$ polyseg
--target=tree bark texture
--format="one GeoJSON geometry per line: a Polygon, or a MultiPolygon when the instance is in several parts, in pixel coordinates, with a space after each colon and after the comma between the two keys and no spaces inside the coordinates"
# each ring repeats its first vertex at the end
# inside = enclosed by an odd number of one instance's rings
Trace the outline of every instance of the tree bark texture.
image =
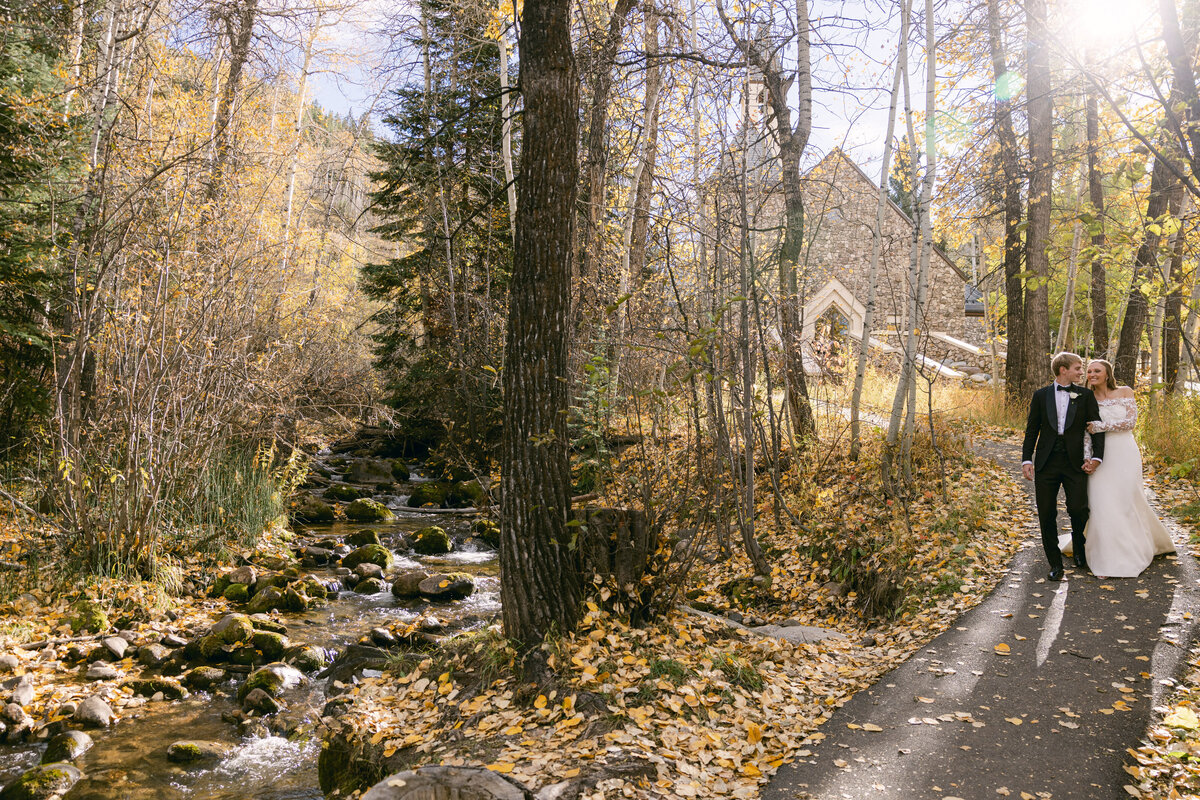
{"type": "Polygon", "coordinates": [[[574,213],[578,175],[578,82],[570,33],[570,0],[527,0],[523,8],[520,38],[520,83],[524,97],[523,144],[518,181],[518,210],[505,349],[500,562],[502,613],[505,635],[529,647],[537,644],[553,629],[568,633],[576,625],[581,594],[578,561],[566,522],[570,509],[570,474],[567,444],[569,315],[574,213]]]}
{"type": "Polygon", "coordinates": [[[1092,343],[1094,355],[1106,359],[1110,336],[1107,307],[1106,270],[1102,255],[1106,246],[1106,236],[1104,230],[1104,199],[1098,160],[1099,121],[1097,97],[1089,91],[1086,101],[1086,120],[1088,187],[1089,200],[1095,219],[1091,242],[1092,247],[1090,296],[1092,316],[1092,343]]]}
{"type": "Polygon", "coordinates": [[[208,193],[213,198],[219,191],[229,153],[229,131],[237,96],[250,52],[250,47],[258,14],[258,0],[247,0],[222,8],[216,12],[224,25],[230,48],[229,70],[217,108],[214,133],[214,157],[209,180],[208,193]]]}
{"type": "Polygon", "coordinates": [[[1190,208],[1194,206],[1189,201],[1189,196],[1185,196],[1179,213],[1181,226],[1175,233],[1170,264],[1164,275],[1164,279],[1167,285],[1167,293],[1164,302],[1164,310],[1162,330],[1162,372],[1164,387],[1167,394],[1176,391],[1179,374],[1180,353],[1182,332],[1181,325],[1182,314],[1184,251],[1186,233],[1184,221],[1190,216],[1190,208]]]}
{"type": "MultiPolygon", "coordinates": [[[[1025,336],[1024,285],[1021,277],[1023,256],[1021,229],[1023,220],[1022,197],[1022,176],[1018,144],[1012,118],[1012,99],[998,97],[994,111],[1001,163],[1003,186],[1004,227],[1003,271],[1007,313],[1007,351],[1005,367],[1006,387],[1010,401],[1020,397],[1025,369],[1025,336]]],[[[1004,24],[1000,15],[999,0],[987,0],[989,39],[994,77],[997,84],[1010,80],[1002,36],[1004,24]]]]}
{"type": "Polygon", "coordinates": [[[1170,210],[1173,180],[1169,167],[1163,158],[1156,158],[1152,169],[1150,189],[1145,216],[1146,226],[1135,259],[1114,361],[1114,376],[1118,382],[1130,386],[1135,384],[1142,338],[1149,312],[1148,297],[1142,290],[1144,282],[1152,276],[1158,264],[1158,252],[1161,241],[1161,226],[1170,210]]]}
{"type": "Polygon", "coordinates": [[[1029,123],[1029,147],[1030,167],[1025,254],[1028,276],[1025,303],[1026,339],[1026,365],[1022,396],[1028,396],[1041,384],[1045,383],[1049,372],[1050,340],[1048,299],[1049,261],[1047,248],[1049,244],[1053,182],[1053,103],[1049,51],[1049,33],[1045,0],[1026,0],[1027,29],[1027,112],[1029,123]]]}

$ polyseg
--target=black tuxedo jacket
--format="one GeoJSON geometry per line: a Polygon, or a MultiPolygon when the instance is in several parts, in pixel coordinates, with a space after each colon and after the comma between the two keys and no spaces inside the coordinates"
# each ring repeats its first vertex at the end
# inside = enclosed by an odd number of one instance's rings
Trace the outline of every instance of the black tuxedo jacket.
{"type": "MultiPolygon", "coordinates": [[[[1057,433],[1056,383],[1036,391],[1032,397],[1022,449],[1022,461],[1032,461],[1036,470],[1042,469],[1049,458],[1057,433]]],[[[1092,391],[1086,388],[1072,385],[1069,390],[1076,396],[1068,402],[1063,435],[1072,467],[1081,472],[1084,458],[1084,439],[1087,423],[1101,419],[1098,404],[1092,391]]],[[[1104,451],[1104,433],[1092,434],[1093,458],[1103,459],[1104,451]]]]}

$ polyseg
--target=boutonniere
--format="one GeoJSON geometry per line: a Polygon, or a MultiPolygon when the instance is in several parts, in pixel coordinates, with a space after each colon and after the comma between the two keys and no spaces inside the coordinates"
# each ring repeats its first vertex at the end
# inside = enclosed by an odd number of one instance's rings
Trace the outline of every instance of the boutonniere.
{"type": "Polygon", "coordinates": [[[1068,395],[1070,400],[1073,401],[1077,399],[1080,395],[1080,393],[1076,392],[1069,392],[1068,395]]]}

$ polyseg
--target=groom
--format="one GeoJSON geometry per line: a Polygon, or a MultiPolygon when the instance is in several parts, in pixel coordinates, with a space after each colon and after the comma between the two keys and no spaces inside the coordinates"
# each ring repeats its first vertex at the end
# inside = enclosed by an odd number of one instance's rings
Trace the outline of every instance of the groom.
{"type": "Polygon", "coordinates": [[[1100,420],[1099,406],[1092,391],[1080,385],[1084,374],[1083,360],[1075,353],[1059,353],[1050,361],[1055,383],[1034,392],[1030,407],[1022,451],[1024,479],[1035,481],[1035,497],[1044,549],[1050,565],[1049,581],[1060,581],[1063,577],[1063,563],[1057,535],[1057,510],[1059,487],[1065,490],[1067,511],[1071,521],[1074,566],[1079,569],[1086,568],[1084,530],[1089,517],[1087,479],[1100,463],[1104,453],[1104,433],[1092,435],[1093,457],[1084,462],[1084,439],[1088,422],[1100,420]]]}

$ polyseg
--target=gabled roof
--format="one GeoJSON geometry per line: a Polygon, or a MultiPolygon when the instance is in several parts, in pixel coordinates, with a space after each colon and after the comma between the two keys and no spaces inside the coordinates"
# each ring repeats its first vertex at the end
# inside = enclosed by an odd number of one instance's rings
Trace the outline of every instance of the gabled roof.
{"type": "MultiPolygon", "coordinates": [[[[856,175],[872,192],[878,193],[878,183],[868,176],[857,163],[839,147],[834,147],[829,153],[816,164],[803,173],[802,178],[811,178],[815,172],[832,159],[838,158],[852,168],[852,174],[856,175]]],[[[966,283],[970,283],[970,276],[963,270],[939,248],[935,245],[932,251],[966,283]]],[[[886,202],[907,226],[911,226],[915,223],[897,204],[888,197],[886,202]]]]}

